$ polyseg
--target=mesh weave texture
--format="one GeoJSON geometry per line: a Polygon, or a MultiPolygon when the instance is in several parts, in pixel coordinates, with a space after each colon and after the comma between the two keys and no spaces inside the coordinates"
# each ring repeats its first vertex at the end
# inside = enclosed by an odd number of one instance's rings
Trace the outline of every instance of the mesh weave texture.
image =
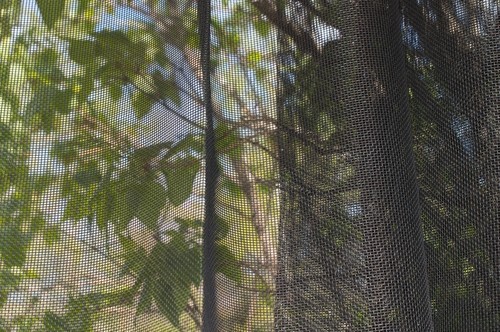
{"type": "Polygon", "coordinates": [[[311,331],[500,332],[500,3],[494,0],[176,0],[0,0],[0,331],[197,331],[210,332],[311,331]]]}

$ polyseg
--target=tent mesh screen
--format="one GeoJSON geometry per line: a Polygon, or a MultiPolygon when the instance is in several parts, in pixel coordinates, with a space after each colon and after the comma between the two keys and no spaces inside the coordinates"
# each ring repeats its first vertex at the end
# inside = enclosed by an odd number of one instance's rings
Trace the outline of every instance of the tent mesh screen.
{"type": "Polygon", "coordinates": [[[288,331],[500,331],[500,3],[495,0],[227,0],[219,1],[168,0],[0,0],[0,331],[225,331],[229,332],[288,331]]]}

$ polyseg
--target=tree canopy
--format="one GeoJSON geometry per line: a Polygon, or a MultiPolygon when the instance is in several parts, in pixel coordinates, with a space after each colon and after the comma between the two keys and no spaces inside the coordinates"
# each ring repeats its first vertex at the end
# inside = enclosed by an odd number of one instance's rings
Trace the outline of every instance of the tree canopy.
{"type": "MultiPolygon", "coordinates": [[[[220,173],[217,179],[215,257],[218,323],[221,331],[256,331],[308,329],[347,331],[373,328],[374,322],[395,330],[423,328],[431,320],[438,331],[496,331],[500,325],[498,196],[498,67],[498,5],[485,1],[384,1],[356,4],[339,0],[255,1],[225,0],[212,3],[210,59],[217,159],[220,173]],[[381,305],[373,296],[389,299],[381,305]]],[[[194,0],[0,0],[0,331],[200,331],[203,309],[202,238],[205,186],[205,108],[197,4],[194,0]]]]}

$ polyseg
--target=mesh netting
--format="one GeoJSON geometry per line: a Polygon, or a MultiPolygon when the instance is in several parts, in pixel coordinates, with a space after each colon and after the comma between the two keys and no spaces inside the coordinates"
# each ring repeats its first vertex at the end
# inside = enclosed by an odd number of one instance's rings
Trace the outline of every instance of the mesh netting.
{"type": "Polygon", "coordinates": [[[184,0],[0,0],[0,331],[248,331],[500,331],[500,145],[500,3],[495,0],[224,0],[220,2],[184,0]]]}

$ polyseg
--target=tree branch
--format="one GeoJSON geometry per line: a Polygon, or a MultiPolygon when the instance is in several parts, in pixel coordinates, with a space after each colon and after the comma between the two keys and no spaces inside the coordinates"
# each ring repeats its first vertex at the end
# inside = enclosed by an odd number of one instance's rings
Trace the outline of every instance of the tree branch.
{"type": "Polygon", "coordinates": [[[274,2],[267,0],[252,0],[252,3],[257,10],[262,14],[281,31],[290,37],[294,42],[298,48],[300,50],[305,53],[310,54],[316,57],[320,55],[320,52],[314,40],[310,34],[291,22],[279,11],[274,2]]]}

